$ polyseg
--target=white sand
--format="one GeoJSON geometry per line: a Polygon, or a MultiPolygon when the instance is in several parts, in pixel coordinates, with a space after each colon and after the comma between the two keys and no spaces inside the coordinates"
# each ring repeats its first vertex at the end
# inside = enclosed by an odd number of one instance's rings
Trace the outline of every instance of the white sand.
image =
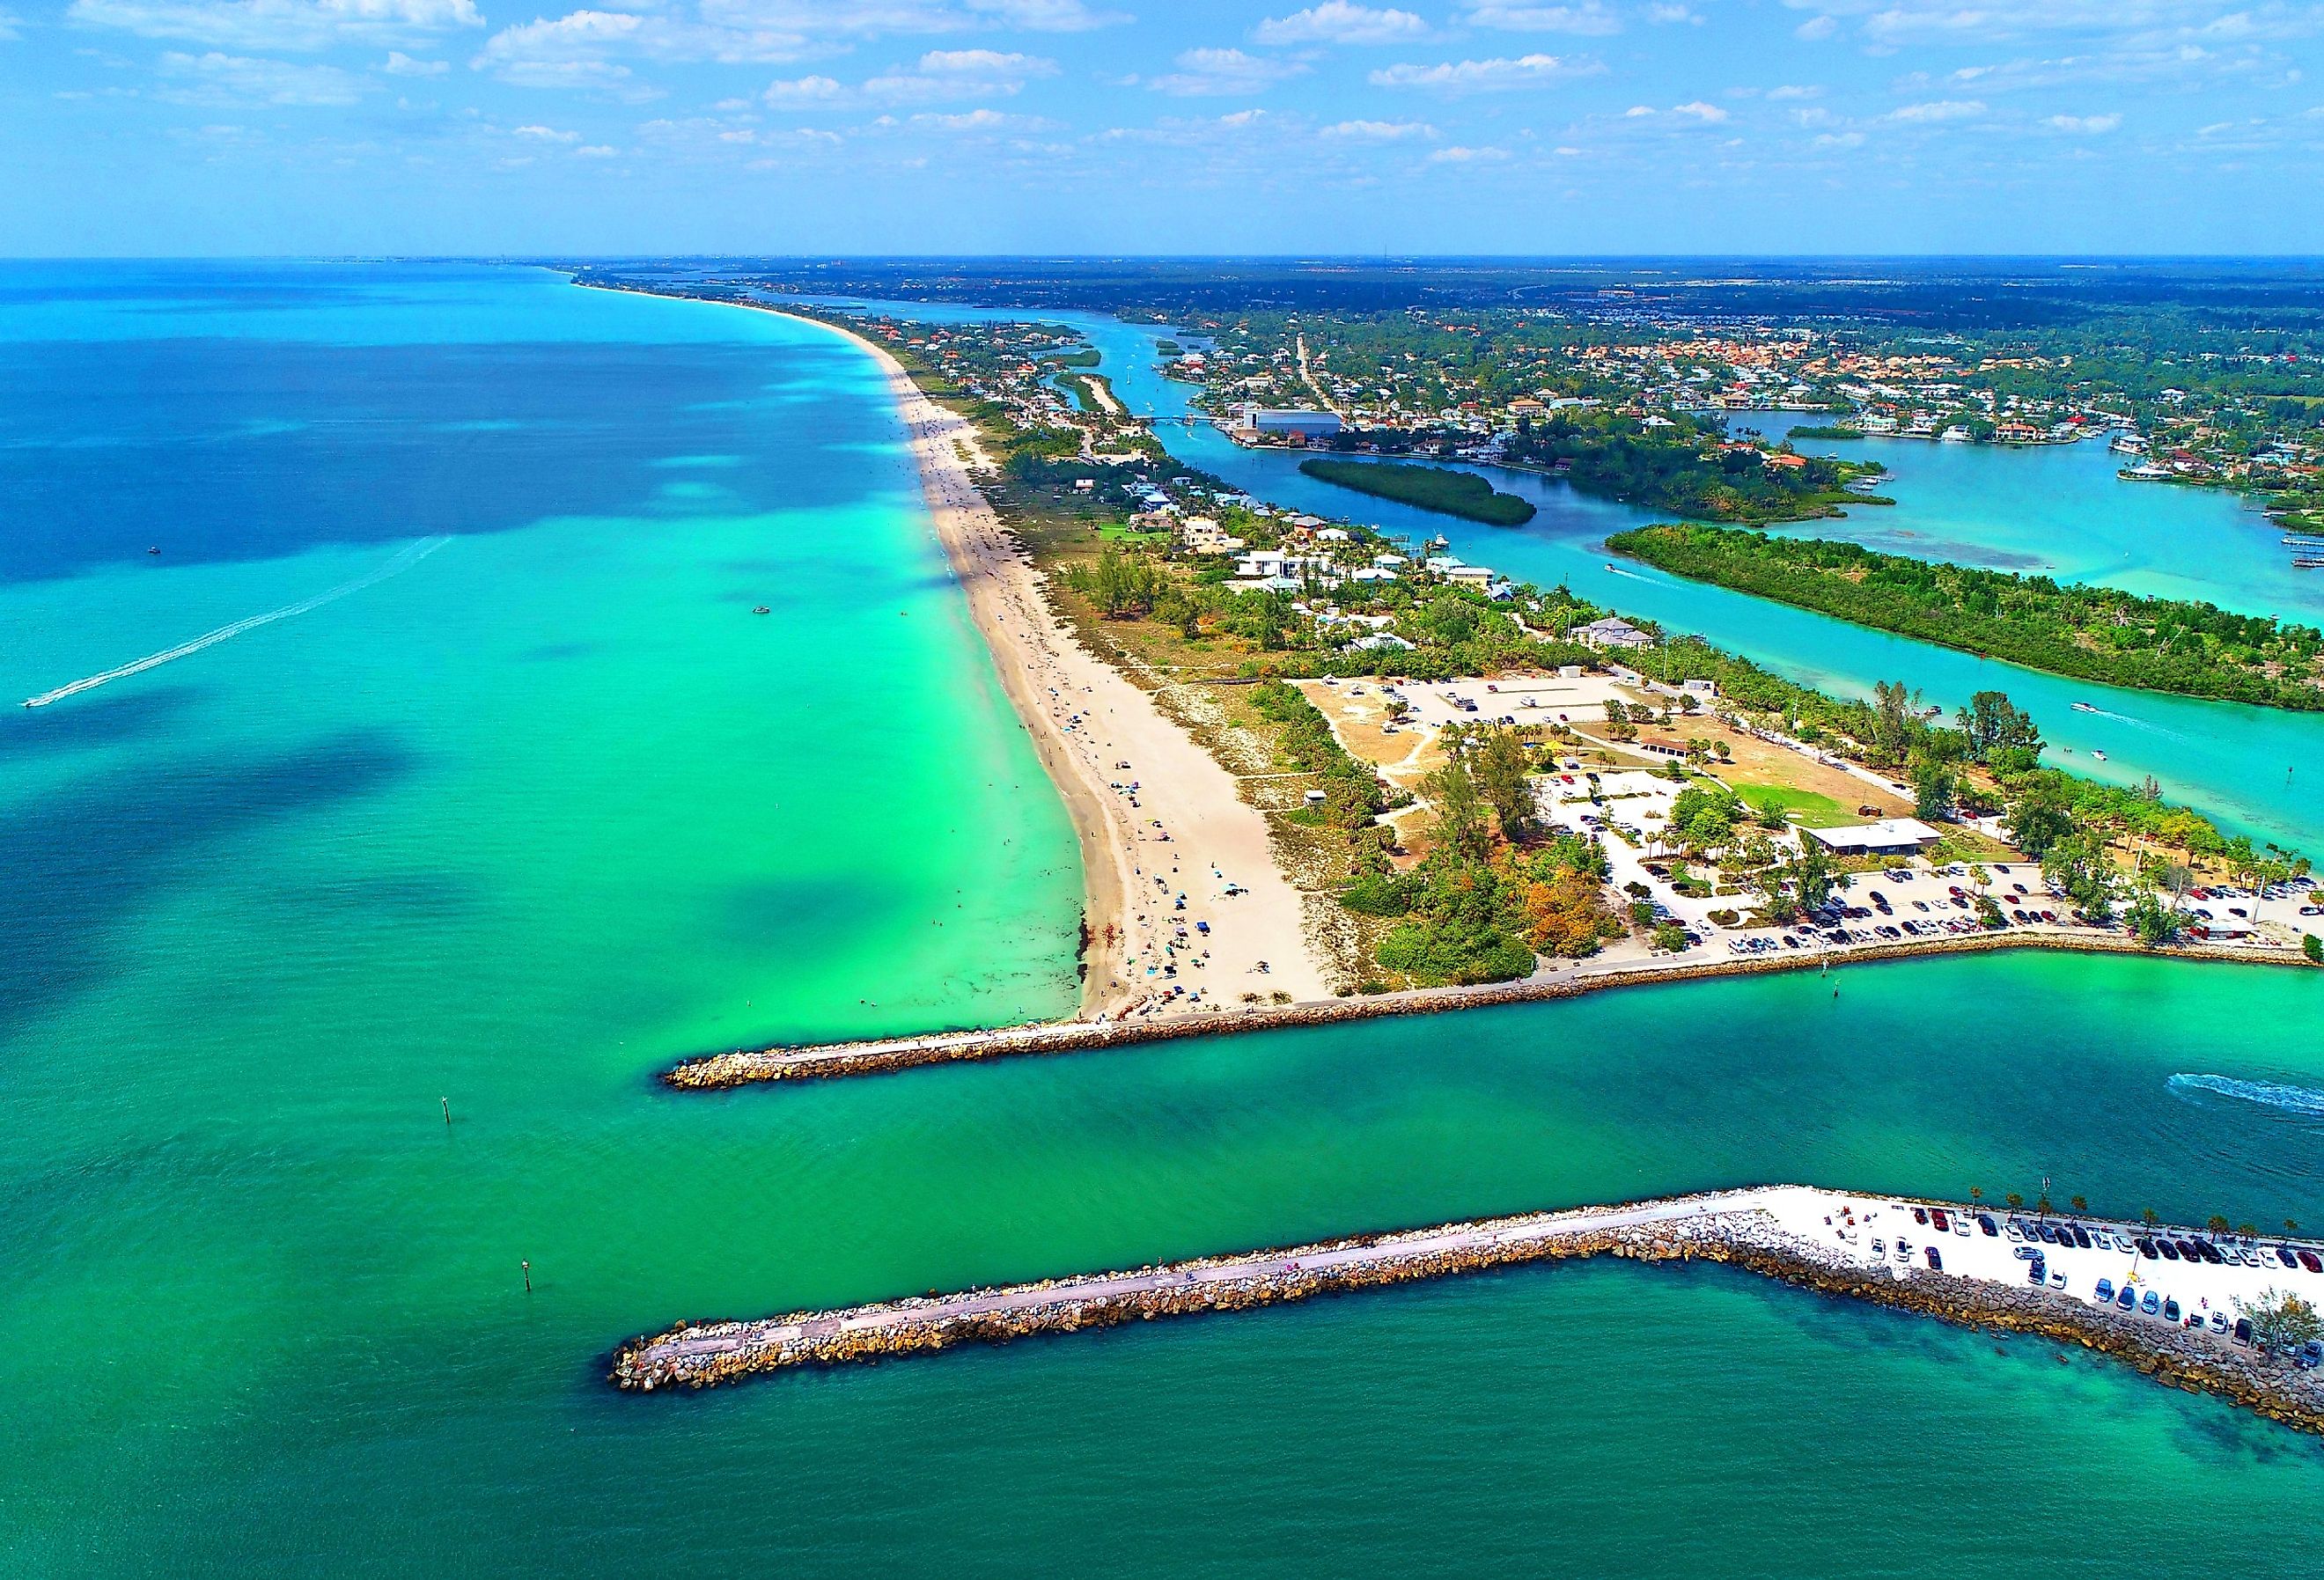
{"type": "Polygon", "coordinates": [[[925,396],[884,346],[818,319],[801,319],[853,338],[881,361],[912,437],[935,528],[1005,685],[1074,822],[1081,844],[1092,937],[1084,1015],[1187,1015],[1240,1003],[1245,993],[1306,1000],[1329,996],[1325,970],[1305,938],[1300,894],[1277,868],[1264,816],[1240,799],[1236,779],[1157,707],[1149,695],[1082,647],[1045,603],[1040,577],[976,488],[964,451],[987,467],[972,425],[925,396]]]}

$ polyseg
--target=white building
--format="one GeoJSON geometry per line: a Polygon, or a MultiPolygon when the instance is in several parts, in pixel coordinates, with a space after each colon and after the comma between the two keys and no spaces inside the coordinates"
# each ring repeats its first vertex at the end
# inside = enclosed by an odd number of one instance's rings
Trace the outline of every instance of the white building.
{"type": "Polygon", "coordinates": [[[1942,836],[1940,831],[1915,818],[1891,818],[1868,824],[1801,830],[1803,837],[1813,840],[1835,855],[1846,856],[1864,855],[1897,856],[1918,855],[1937,844],[1942,836]]]}

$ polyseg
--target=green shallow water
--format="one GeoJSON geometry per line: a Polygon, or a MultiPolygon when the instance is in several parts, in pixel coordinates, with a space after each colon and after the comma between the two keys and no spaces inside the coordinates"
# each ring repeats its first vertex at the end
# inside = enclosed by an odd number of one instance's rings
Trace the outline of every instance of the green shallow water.
{"type": "MultiPolygon", "coordinates": [[[[1945,1194],[2055,1187],[2115,1210],[2324,1219],[2324,1122],[2256,1085],[2324,1093],[2324,975],[2034,957],[1917,964],[1815,978],[1741,980],[1510,1011],[692,1098],[650,1078],[674,1054],[753,1039],[1056,1012],[1072,1002],[1074,848],[936,560],[877,379],[841,341],[749,314],[577,293],[527,275],[447,269],[375,276],[170,275],[6,336],[10,389],[60,392],[134,376],[134,423],[22,402],[0,466],[113,490],[102,516],[56,510],[0,583],[0,680],[26,695],[362,574],[423,531],[458,536],[395,579],[0,728],[0,1570],[14,1573],[647,1573],[1295,1567],[1336,1555],[1410,1569],[1609,1566],[1639,1574],[1994,1573],[2022,1562],[2034,1485],[2049,1566],[2198,1572],[2217,1560],[2214,1511],[2240,1505],[2313,1528],[2324,1507],[2319,1446],[2113,1368],[1829,1302],[1716,1270],[1552,1269],[671,1399],[613,1396],[599,1375],[613,1344],[679,1317],[737,1315],[1519,1208],[1781,1178],[1945,1194]],[[333,512],[260,484],[286,467],[340,480],[333,512]],[[1939,1511],[1974,1513],[1964,1546],[1934,1541],[1939,1511]]],[[[2297,1548],[2239,1541],[2237,1569],[2304,1573],[2297,1548]]]]}

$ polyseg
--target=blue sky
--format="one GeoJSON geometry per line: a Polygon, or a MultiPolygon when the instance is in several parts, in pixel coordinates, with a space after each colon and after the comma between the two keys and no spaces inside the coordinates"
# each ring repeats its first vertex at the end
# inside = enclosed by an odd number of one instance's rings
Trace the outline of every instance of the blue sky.
{"type": "Polygon", "coordinates": [[[2324,252],[2324,4],[2257,0],[598,0],[579,8],[536,0],[0,0],[0,253],[705,252],[1619,253],[1624,252],[2324,252]]]}

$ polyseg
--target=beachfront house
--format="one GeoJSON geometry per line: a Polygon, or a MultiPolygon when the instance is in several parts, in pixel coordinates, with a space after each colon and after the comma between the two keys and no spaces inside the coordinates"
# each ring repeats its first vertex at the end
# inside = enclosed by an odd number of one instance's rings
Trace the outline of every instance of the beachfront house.
{"type": "Polygon", "coordinates": [[[1803,837],[1810,838],[1834,855],[1897,857],[1921,855],[1941,841],[1941,832],[1916,818],[1886,818],[1873,823],[1802,830],[1803,837]]]}

